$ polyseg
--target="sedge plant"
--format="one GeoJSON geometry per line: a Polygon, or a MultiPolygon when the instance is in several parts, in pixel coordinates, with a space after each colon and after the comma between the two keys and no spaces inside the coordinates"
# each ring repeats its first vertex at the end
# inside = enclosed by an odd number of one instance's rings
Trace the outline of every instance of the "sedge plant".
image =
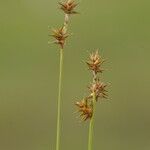
{"type": "Polygon", "coordinates": [[[92,73],[92,79],[91,83],[88,87],[89,94],[80,101],[75,103],[78,108],[78,112],[80,113],[81,120],[85,121],[89,120],[89,127],[88,146],[88,150],[93,150],[93,135],[95,112],[96,112],[95,110],[96,102],[97,102],[103,98],[107,98],[107,89],[106,91],[107,84],[103,83],[101,80],[99,75],[103,72],[102,64],[103,64],[105,60],[100,57],[99,53],[97,49],[96,52],[91,53],[89,58],[86,62],[86,63],[90,72],[92,73]]]}
{"type": "Polygon", "coordinates": [[[70,16],[77,13],[75,10],[75,9],[78,4],[73,0],[68,0],[64,2],[59,2],[60,9],[63,11],[64,15],[64,21],[62,26],[56,29],[52,29],[52,33],[51,36],[55,39],[52,43],[59,45],[60,58],[59,71],[59,78],[58,93],[57,110],[57,121],[56,144],[56,150],[60,150],[60,140],[61,122],[61,105],[62,87],[62,78],[63,70],[64,48],[66,43],[66,39],[67,39],[69,35],[68,32],[68,28],[69,20],[70,16]]]}

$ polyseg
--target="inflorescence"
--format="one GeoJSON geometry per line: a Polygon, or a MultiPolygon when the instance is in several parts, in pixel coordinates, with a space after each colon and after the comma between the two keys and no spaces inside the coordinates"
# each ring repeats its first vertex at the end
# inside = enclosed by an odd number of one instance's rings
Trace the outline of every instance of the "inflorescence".
{"type": "Polygon", "coordinates": [[[63,13],[70,14],[75,14],[79,13],[74,10],[78,4],[77,2],[76,4],[74,0],[69,0],[65,2],[59,2],[60,6],[60,10],[61,9],[65,12],[63,13]]]}
{"type": "Polygon", "coordinates": [[[65,15],[64,23],[63,26],[57,29],[53,29],[52,32],[51,36],[55,39],[53,42],[53,43],[57,44],[63,49],[66,42],[66,38],[67,39],[69,35],[67,31],[67,28],[70,15],[76,14],[79,13],[75,11],[75,9],[78,4],[76,3],[74,3],[76,2],[72,0],[68,0],[65,2],[59,2],[60,8],[64,13],[65,15]]]}
{"type": "Polygon", "coordinates": [[[102,65],[105,60],[101,58],[97,50],[96,52],[91,54],[87,62],[86,63],[89,69],[92,73],[93,78],[92,82],[88,87],[89,95],[84,98],[79,102],[77,102],[75,103],[78,108],[78,112],[80,112],[80,116],[83,121],[85,121],[92,118],[93,114],[94,104],[93,96],[94,96],[96,101],[97,101],[102,98],[107,98],[107,91],[106,89],[107,85],[105,83],[101,82],[99,77],[99,73],[102,73],[103,71],[102,65]]]}

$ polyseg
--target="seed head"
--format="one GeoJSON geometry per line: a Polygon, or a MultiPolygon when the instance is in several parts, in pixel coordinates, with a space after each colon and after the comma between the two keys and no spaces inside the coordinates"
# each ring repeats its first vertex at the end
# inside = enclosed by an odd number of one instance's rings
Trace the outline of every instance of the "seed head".
{"type": "Polygon", "coordinates": [[[85,121],[85,120],[92,119],[94,113],[95,101],[98,101],[98,99],[105,98],[107,98],[107,91],[106,89],[107,85],[100,81],[99,74],[97,73],[102,73],[103,69],[102,70],[101,66],[104,61],[100,56],[97,49],[97,51],[94,53],[90,54],[89,60],[86,62],[89,68],[89,70],[91,70],[93,76],[92,83],[89,85],[88,90],[89,88],[89,93],[82,101],[78,102],[76,102],[76,106],[78,107],[78,112],[82,113],[80,115],[81,119],[85,121]]]}
{"type": "Polygon", "coordinates": [[[89,60],[86,62],[89,68],[89,70],[91,70],[95,72],[96,75],[98,72],[102,73],[103,71],[103,69],[101,67],[102,63],[103,65],[104,59],[101,58],[98,52],[98,50],[94,53],[90,54],[89,60]]]}
{"type": "Polygon", "coordinates": [[[61,46],[61,48],[63,48],[67,37],[70,36],[68,34],[65,26],[62,27],[58,29],[53,29],[52,32],[53,32],[51,36],[55,38],[54,44],[55,43],[61,46]]]}
{"type": "Polygon", "coordinates": [[[93,113],[93,109],[92,106],[87,103],[87,100],[83,100],[79,102],[76,102],[76,106],[78,107],[78,112],[82,113],[80,115],[80,116],[83,121],[85,121],[89,119],[91,119],[93,113]]]}
{"type": "Polygon", "coordinates": [[[107,90],[106,89],[107,85],[102,82],[101,83],[98,79],[95,83],[93,83],[88,87],[91,94],[90,94],[92,98],[94,92],[96,96],[96,100],[98,100],[98,98],[107,98],[107,90]]]}
{"type": "Polygon", "coordinates": [[[78,4],[74,2],[76,1],[72,0],[68,0],[65,2],[59,2],[60,6],[61,11],[62,10],[67,14],[76,14],[79,13],[74,10],[75,8],[78,4]]]}

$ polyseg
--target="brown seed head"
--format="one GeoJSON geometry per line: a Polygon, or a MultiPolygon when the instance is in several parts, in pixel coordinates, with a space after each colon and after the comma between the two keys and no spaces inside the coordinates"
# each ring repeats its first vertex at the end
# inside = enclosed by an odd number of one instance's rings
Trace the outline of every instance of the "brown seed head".
{"type": "Polygon", "coordinates": [[[88,88],[89,88],[91,94],[90,94],[92,98],[93,94],[94,92],[96,96],[96,100],[98,100],[98,98],[107,98],[107,90],[106,89],[107,85],[101,82],[97,81],[96,82],[91,84],[88,88]]]}
{"type": "Polygon", "coordinates": [[[80,102],[76,102],[76,106],[78,107],[78,112],[80,112],[80,116],[83,121],[87,121],[85,120],[91,119],[93,112],[92,106],[87,103],[87,100],[83,100],[80,102]]]}
{"type": "Polygon", "coordinates": [[[81,100],[83,101],[77,102],[74,104],[80,108],[86,107],[87,105],[87,101],[85,100],[81,100]]]}
{"type": "Polygon", "coordinates": [[[68,0],[65,2],[59,2],[60,6],[60,10],[61,9],[67,14],[76,14],[79,13],[74,10],[75,8],[78,4],[74,2],[76,1],[72,0],[68,0]]]}
{"type": "Polygon", "coordinates": [[[91,54],[88,61],[86,62],[89,68],[89,70],[91,70],[95,72],[96,75],[98,72],[102,73],[103,69],[101,68],[101,64],[102,65],[104,61],[100,56],[98,52],[98,49],[96,52],[91,54]]]}
{"type": "Polygon", "coordinates": [[[67,33],[66,27],[64,26],[62,27],[61,28],[52,30],[52,32],[53,32],[51,36],[55,38],[55,39],[54,43],[58,44],[62,47],[60,48],[63,48],[67,37],[69,36],[67,33]]]}
{"type": "Polygon", "coordinates": [[[85,121],[89,119],[91,120],[93,115],[94,111],[93,112],[95,105],[95,99],[97,102],[99,98],[107,98],[107,91],[106,89],[107,85],[100,81],[98,73],[100,73],[104,70],[101,67],[101,66],[104,61],[100,56],[97,49],[97,51],[96,52],[91,54],[88,61],[86,62],[93,75],[93,79],[92,82],[88,88],[89,90],[89,95],[85,97],[82,101],[78,102],[76,102],[76,106],[78,107],[78,112],[80,112],[80,117],[85,121]]]}

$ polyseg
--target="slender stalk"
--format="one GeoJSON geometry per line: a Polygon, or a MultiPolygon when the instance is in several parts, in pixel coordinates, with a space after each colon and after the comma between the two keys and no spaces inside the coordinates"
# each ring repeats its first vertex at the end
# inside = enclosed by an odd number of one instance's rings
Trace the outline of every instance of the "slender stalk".
{"type": "Polygon", "coordinates": [[[84,98],[79,102],[77,102],[75,103],[78,108],[78,110],[81,114],[80,113],[81,119],[85,121],[89,119],[90,120],[89,125],[88,146],[88,150],[93,150],[94,146],[93,147],[94,131],[94,124],[96,104],[98,100],[99,99],[103,98],[107,98],[107,91],[106,89],[107,85],[100,81],[100,78],[98,73],[102,73],[103,69],[102,70],[101,65],[104,61],[99,54],[97,49],[97,51],[94,53],[90,54],[89,60],[86,62],[88,66],[90,71],[92,72],[93,78],[92,77],[93,81],[92,82],[88,88],[90,94],[84,98]]]}
{"type": "MultiPolygon", "coordinates": [[[[59,82],[58,97],[58,104],[57,108],[58,106],[57,110],[58,108],[57,113],[57,127],[56,142],[56,150],[60,150],[60,138],[61,124],[60,119],[61,121],[61,98],[62,84],[62,80],[63,64],[63,58],[64,50],[62,47],[60,50],[60,63],[59,78],[59,82]]],[[[64,22],[64,26],[66,30],[66,33],[68,28],[69,15],[67,14],[65,14],[64,22]]]]}
{"type": "Polygon", "coordinates": [[[67,31],[68,29],[69,18],[71,14],[73,14],[78,13],[74,10],[77,5],[74,1],[70,0],[68,0],[64,2],[59,2],[60,8],[64,13],[65,14],[64,19],[63,27],[62,25],[61,28],[55,29],[53,31],[52,37],[56,39],[55,40],[54,43],[58,44],[61,47],[60,52],[60,65],[59,76],[59,80],[58,97],[57,114],[57,125],[56,142],[56,150],[60,150],[60,138],[61,134],[60,136],[61,128],[61,103],[62,87],[62,80],[63,64],[63,55],[64,47],[66,43],[66,39],[67,39],[69,35],[67,31]]]}
{"type": "Polygon", "coordinates": [[[59,150],[60,148],[60,133],[61,125],[60,121],[61,117],[61,98],[62,84],[62,78],[63,64],[63,49],[60,49],[60,63],[59,78],[59,82],[58,97],[58,102],[57,106],[58,104],[57,109],[58,109],[57,112],[57,127],[56,142],[56,150],[59,150]]]}
{"type": "Polygon", "coordinates": [[[95,113],[95,107],[96,97],[94,92],[93,95],[93,99],[92,103],[93,107],[93,114],[91,120],[90,118],[89,131],[88,145],[88,150],[92,150],[93,148],[93,136],[94,132],[93,134],[94,124],[94,119],[95,115],[94,117],[95,113]]]}

